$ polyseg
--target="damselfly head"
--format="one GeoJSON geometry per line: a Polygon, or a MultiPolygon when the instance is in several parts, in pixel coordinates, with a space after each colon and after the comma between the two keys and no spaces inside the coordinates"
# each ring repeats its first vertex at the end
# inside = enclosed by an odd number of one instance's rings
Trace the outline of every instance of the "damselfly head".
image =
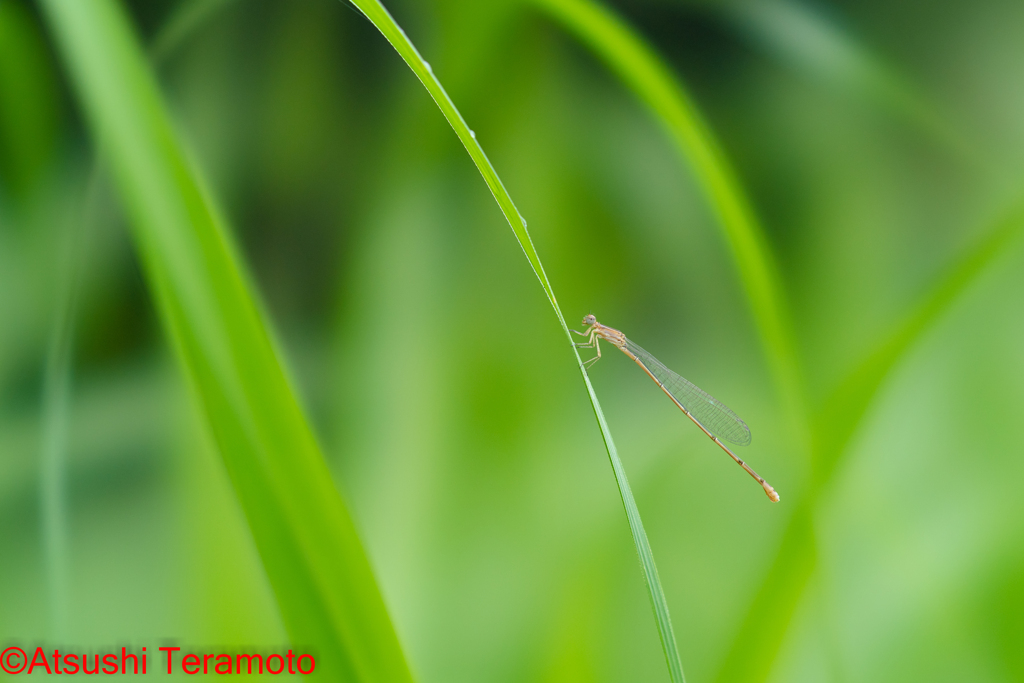
{"type": "Polygon", "coordinates": [[[587,325],[592,325],[596,323],[596,318],[593,314],[589,314],[583,319],[582,324],[587,325]]]}

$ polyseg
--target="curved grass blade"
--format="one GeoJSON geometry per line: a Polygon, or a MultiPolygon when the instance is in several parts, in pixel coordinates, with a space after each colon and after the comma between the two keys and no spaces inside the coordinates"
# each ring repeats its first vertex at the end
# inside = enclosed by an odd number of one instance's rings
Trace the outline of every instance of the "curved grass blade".
{"type": "Polygon", "coordinates": [[[794,0],[741,0],[722,5],[726,16],[744,33],[786,62],[829,86],[849,93],[908,125],[958,157],[976,165],[980,160],[978,150],[955,129],[940,109],[905,76],[812,8],[794,0]]]}
{"type": "Polygon", "coordinates": [[[175,5],[170,15],[153,39],[150,51],[153,61],[157,64],[163,63],[199,28],[235,0],[184,0],[175,5]]]}
{"type": "Polygon", "coordinates": [[[775,381],[791,416],[802,430],[805,414],[803,385],[788,311],[774,261],[761,227],[736,175],[710,129],[704,122],[679,80],[646,42],[610,10],[591,0],[530,0],[590,48],[637,96],[666,128],[680,153],[691,166],[718,219],[737,269],[775,381]]]}
{"type": "Polygon", "coordinates": [[[316,676],[325,680],[380,681],[411,681],[411,677],[358,534],[294,395],[228,233],[177,142],[157,86],[122,7],[113,0],[39,0],[94,135],[108,159],[129,217],[148,281],[234,485],[293,643],[316,652],[316,676]]]}
{"type": "Polygon", "coordinates": [[[771,567],[761,584],[716,678],[721,683],[754,683],[766,680],[781,647],[787,629],[817,567],[817,553],[813,529],[813,513],[818,497],[832,481],[841,463],[849,441],[890,373],[965,290],[1024,234],[1024,202],[1020,202],[1003,216],[976,244],[964,252],[902,321],[840,384],[815,420],[812,435],[815,471],[810,487],[788,523],[779,549],[771,567]]]}
{"type": "Polygon", "coordinates": [[[548,298],[570,344],[584,380],[607,451],[648,588],[666,660],[672,680],[681,683],[685,681],[667,604],[648,539],[622,464],[596,394],[572,338],[549,281],[527,230],[527,226],[481,146],[427,63],[401,28],[378,0],[351,0],[381,32],[417,76],[438,105],[472,158],[506,218],[548,298]]]}

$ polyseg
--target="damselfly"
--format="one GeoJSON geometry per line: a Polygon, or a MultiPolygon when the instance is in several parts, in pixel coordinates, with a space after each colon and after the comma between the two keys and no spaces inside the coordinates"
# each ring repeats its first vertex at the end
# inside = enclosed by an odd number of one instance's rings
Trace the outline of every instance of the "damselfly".
{"type": "Polygon", "coordinates": [[[627,338],[622,332],[599,323],[594,315],[587,315],[582,322],[589,328],[584,332],[572,331],[588,340],[576,343],[579,348],[595,348],[596,356],[586,361],[587,366],[601,359],[600,340],[609,342],[635,361],[664,392],[698,427],[759,483],[773,503],[779,501],[779,495],[767,482],[723,443],[722,439],[741,446],[749,444],[751,440],[749,428],[732,410],[684,378],[669,369],[648,352],[627,338]]]}

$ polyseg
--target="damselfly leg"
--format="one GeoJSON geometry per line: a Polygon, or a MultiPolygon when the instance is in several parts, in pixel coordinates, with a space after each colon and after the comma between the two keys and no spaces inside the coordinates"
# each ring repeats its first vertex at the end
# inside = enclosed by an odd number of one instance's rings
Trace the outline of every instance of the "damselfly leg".
{"type": "Polygon", "coordinates": [[[569,330],[580,336],[586,337],[588,341],[582,342],[573,342],[577,348],[594,348],[597,354],[583,363],[584,367],[588,368],[598,361],[601,357],[601,353],[599,339],[596,335],[596,331],[592,329],[587,333],[579,332],[575,330],[569,330]]]}

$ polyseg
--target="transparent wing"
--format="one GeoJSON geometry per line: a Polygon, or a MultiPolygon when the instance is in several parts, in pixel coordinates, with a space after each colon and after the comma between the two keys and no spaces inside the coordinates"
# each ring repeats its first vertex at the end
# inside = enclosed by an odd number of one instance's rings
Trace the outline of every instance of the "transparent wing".
{"type": "Polygon", "coordinates": [[[631,341],[626,339],[626,348],[642,362],[647,368],[663,385],[668,392],[707,430],[719,438],[738,445],[748,445],[751,441],[750,429],[733,411],[686,379],[669,369],[648,352],[631,341]]]}

